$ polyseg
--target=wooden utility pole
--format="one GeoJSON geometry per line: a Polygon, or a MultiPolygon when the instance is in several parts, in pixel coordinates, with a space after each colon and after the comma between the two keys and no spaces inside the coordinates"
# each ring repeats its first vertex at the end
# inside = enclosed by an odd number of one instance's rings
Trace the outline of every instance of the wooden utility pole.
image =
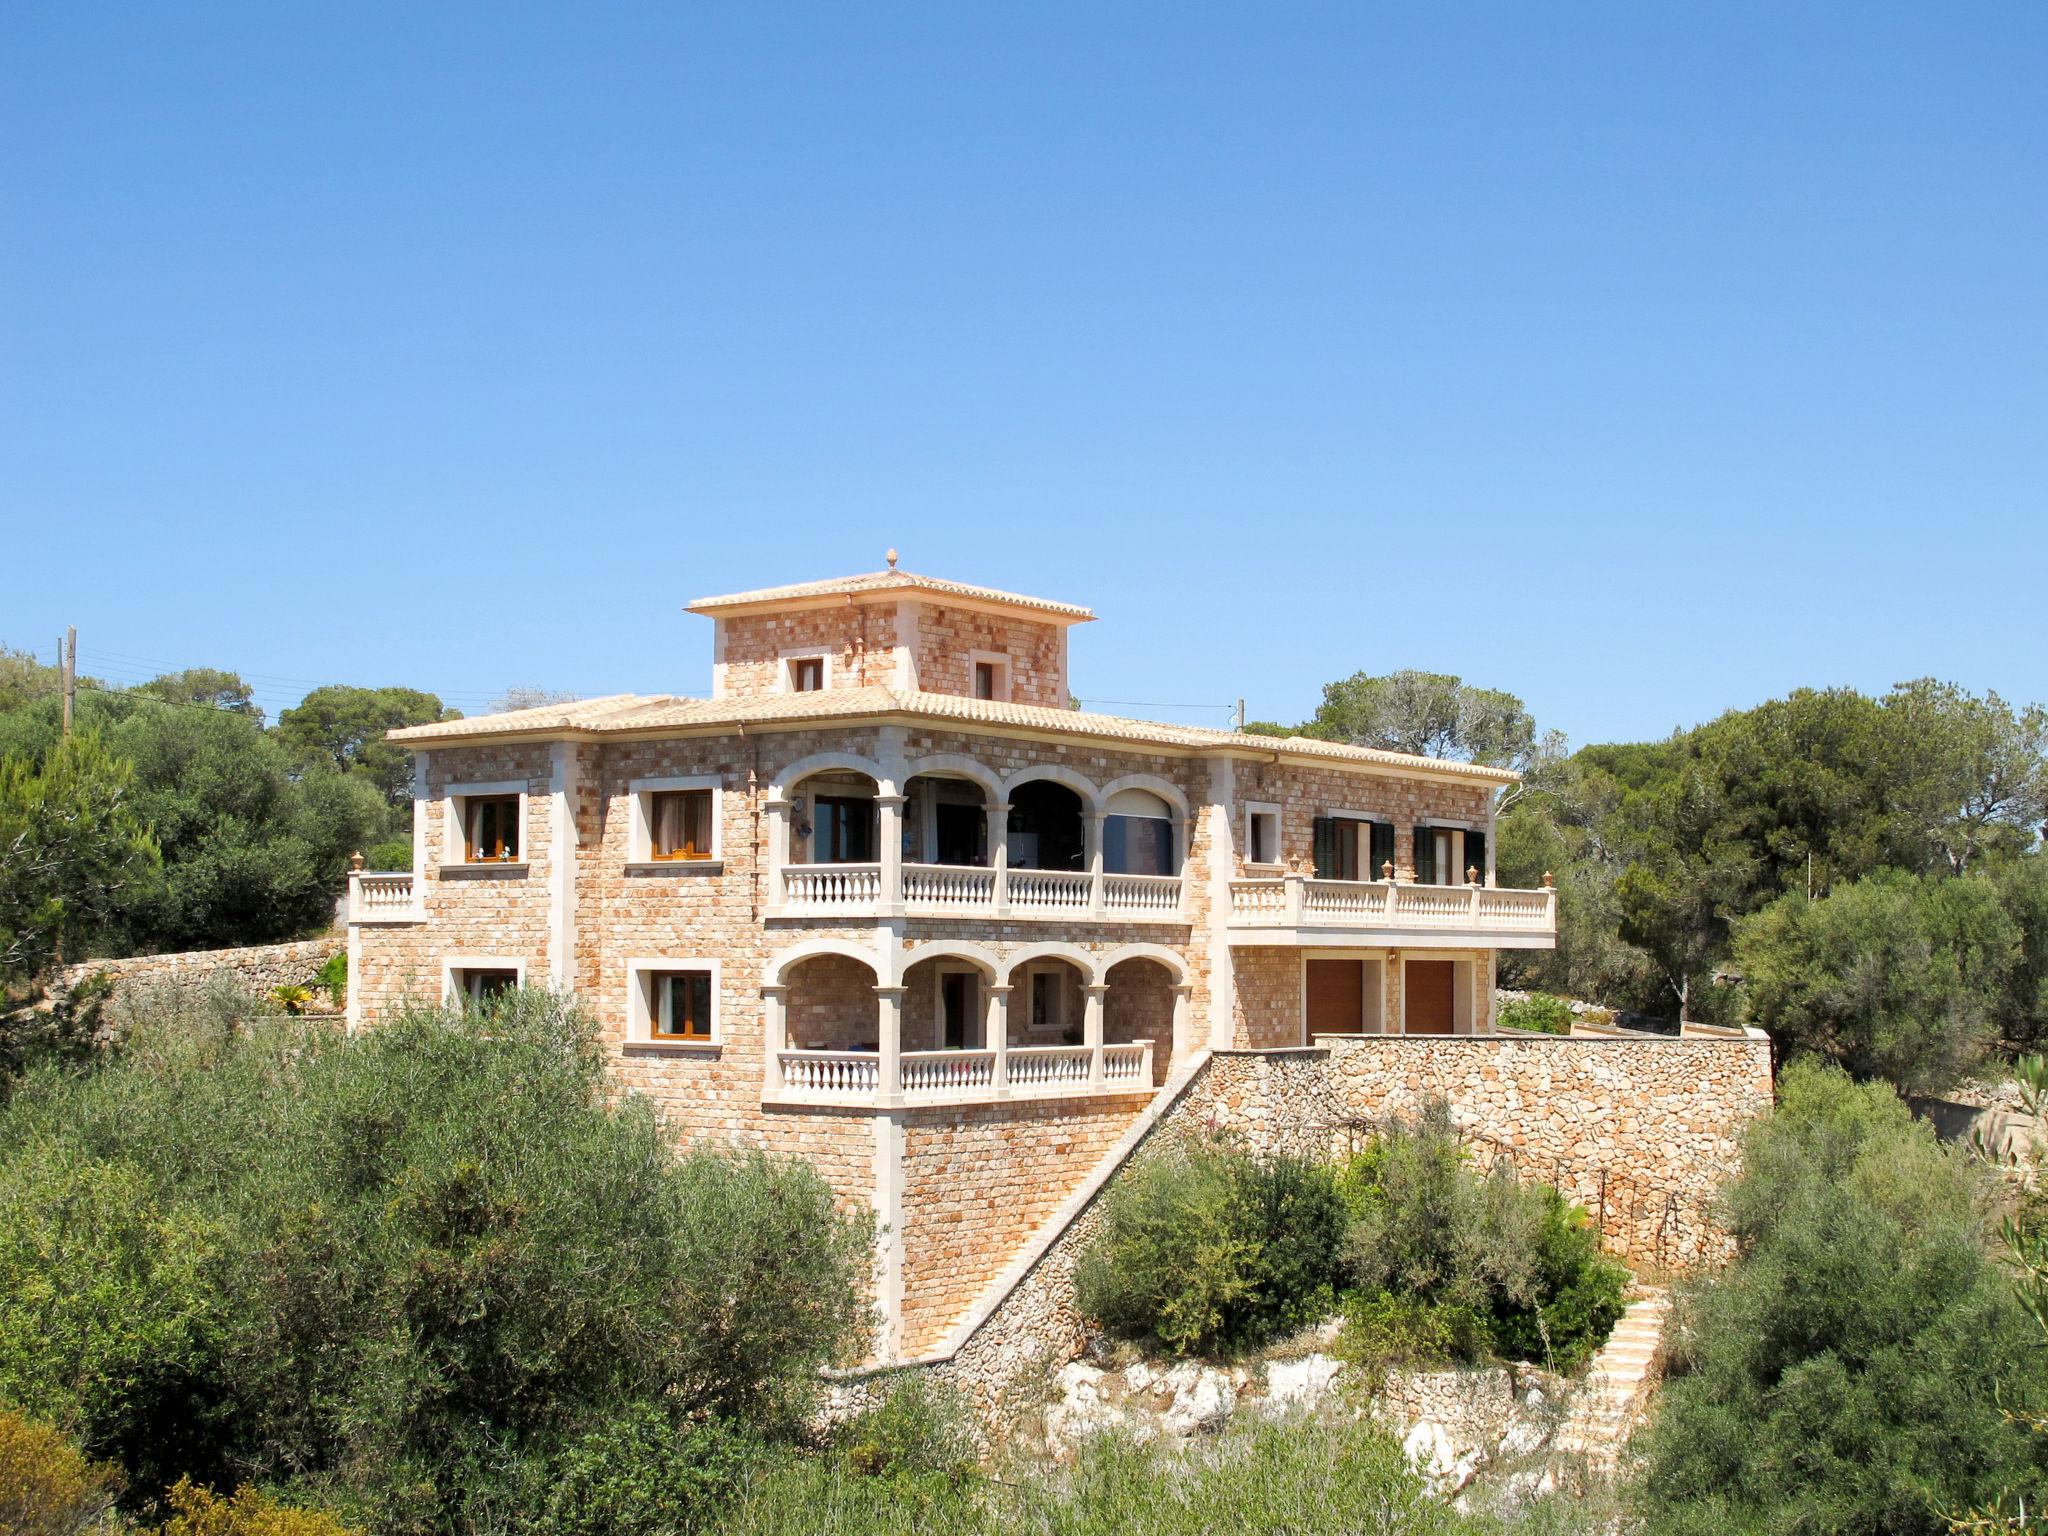
{"type": "Polygon", "coordinates": [[[62,707],[62,733],[67,737],[72,733],[75,707],[76,681],[76,625],[67,627],[67,634],[60,658],[62,673],[63,698],[62,707]]]}

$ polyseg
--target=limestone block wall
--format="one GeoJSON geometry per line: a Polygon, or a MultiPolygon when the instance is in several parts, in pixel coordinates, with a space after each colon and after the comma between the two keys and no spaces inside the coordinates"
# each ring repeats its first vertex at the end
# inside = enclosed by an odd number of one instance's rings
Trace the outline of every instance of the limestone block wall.
{"type": "Polygon", "coordinates": [[[130,988],[170,984],[199,986],[221,977],[260,995],[282,986],[306,984],[325,963],[344,948],[344,939],[336,934],[299,942],[86,961],[66,967],[55,975],[48,990],[60,999],[89,978],[104,973],[112,979],[116,992],[130,988]]]}
{"type": "Polygon", "coordinates": [[[747,697],[781,691],[781,657],[789,651],[824,651],[829,655],[828,689],[891,685],[895,674],[897,650],[902,646],[898,604],[876,602],[793,609],[775,614],[739,615],[718,619],[723,697],[747,697]]]}
{"type": "Polygon", "coordinates": [[[1419,822],[1438,820],[1466,823],[1483,830],[1488,824],[1492,785],[1468,785],[1389,773],[1363,773],[1297,763],[1277,764],[1240,763],[1236,773],[1236,800],[1232,815],[1234,837],[1242,840],[1245,806],[1256,801],[1281,807],[1281,845],[1284,864],[1306,870],[1313,868],[1313,819],[1327,814],[1347,813],[1390,822],[1395,828],[1397,877],[1412,880],[1414,869],[1413,828],[1419,822]]]}
{"type": "Polygon", "coordinates": [[[1048,1218],[1094,1168],[1149,1101],[1148,1092],[1129,1096],[1073,1102],[1045,1101],[904,1112],[902,1158],[902,1352],[914,1356],[932,1350],[1048,1218]]]}
{"type": "Polygon", "coordinates": [[[1010,700],[1014,702],[1058,709],[1068,708],[1065,631],[1060,625],[948,605],[926,599],[917,601],[914,640],[917,686],[923,691],[969,696],[973,694],[972,652],[986,652],[1009,659],[1010,700]]]}

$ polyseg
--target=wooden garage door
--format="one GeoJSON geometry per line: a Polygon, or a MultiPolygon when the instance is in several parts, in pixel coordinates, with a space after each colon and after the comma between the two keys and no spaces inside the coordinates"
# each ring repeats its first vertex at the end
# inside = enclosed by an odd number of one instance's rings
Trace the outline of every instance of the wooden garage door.
{"type": "Polygon", "coordinates": [[[1405,1005],[1405,1031],[1411,1034],[1452,1034],[1454,1016],[1453,993],[1454,961],[1410,960],[1404,965],[1405,1005]]]}
{"type": "Polygon", "coordinates": [[[1357,1034],[1362,1028],[1364,992],[1364,961],[1356,959],[1310,959],[1306,963],[1306,1018],[1309,1038],[1319,1033],[1357,1034]]]}

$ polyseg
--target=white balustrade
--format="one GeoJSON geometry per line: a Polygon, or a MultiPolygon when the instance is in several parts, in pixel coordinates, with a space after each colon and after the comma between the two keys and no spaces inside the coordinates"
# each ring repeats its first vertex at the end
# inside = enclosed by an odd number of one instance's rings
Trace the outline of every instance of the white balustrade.
{"type": "Polygon", "coordinates": [[[1309,880],[1305,888],[1305,911],[1318,917],[1327,916],[1341,920],[1378,920],[1387,914],[1390,892],[1395,888],[1383,883],[1322,880],[1309,880]]]}
{"type": "Polygon", "coordinates": [[[909,907],[983,911],[991,910],[995,903],[995,870],[986,867],[919,864],[906,863],[902,870],[903,901],[909,907]]]}
{"type": "Polygon", "coordinates": [[[1085,914],[1090,910],[1092,881],[1089,872],[1019,869],[1012,867],[1007,873],[1009,906],[1014,911],[1028,915],[1050,913],[1085,914]]]}
{"type": "Polygon", "coordinates": [[[877,863],[788,864],[782,868],[782,903],[784,912],[806,914],[846,914],[872,911],[881,898],[881,866],[877,863]]]}
{"type": "Polygon", "coordinates": [[[1104,874],[1104,909],[1113,916],[1160,916],[1178,913],[1181,906],[1181,878],[1176,876],[1104,874]]]}
{"type": "Polygon", "coordinates": [[[993,1086],[995,1053],[991,1050],[939,1050],[901,1053],[901,1087],[905,1094],[963,1092],[988,1089],[993,1086]]]}
{"type": "Polygon", "coordinates": [[[424,921],[424,914],[418,901],[413,872],[374,872],[361,871],[350,874],[349,920],[353,923],[399,923],[424,921]]]}
{"type": "Polygon", "coordinates": [[[881,1059],[878,1052],[815,1050],[786,1050],[779,1053],[783,1085],[789,1092],[832,1097],[870,1098],[879,1086],[881,1059]]]}
{"type": "Polygon", "coordinates": [[[1090,1081],[1091,1051],[1085,1046],[1011,1048],[1007,1053],[1008,1078],[1013,1088],[1031,1087],[1042,1088],[1086,1087],[1090,1081]]]}
{"type": "Polygon", "coordinates": [[[1555,892],[1549,889],[1521,890],[1479,886],[1306,879],[1299,877],[1229,881],[1231,923],[1241,927],[1350,927],[1421,931],[1547,934],[1555,929],[1555,892]]]}
{"type": "Polygon", "coordinates": [[[1150,1040],[1125,1044],[1105,1044],[1104,1049],[1104,1082],[1113,1085],[1137,1085],[1150,1087],[1152,1080],[1152,1064],[1153,1044],[1150,1040]]]}

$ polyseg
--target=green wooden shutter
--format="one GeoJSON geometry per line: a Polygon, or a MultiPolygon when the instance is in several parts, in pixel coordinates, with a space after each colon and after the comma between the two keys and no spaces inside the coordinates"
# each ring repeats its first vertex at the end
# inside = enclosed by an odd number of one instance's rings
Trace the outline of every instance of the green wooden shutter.
{"type": "Polygon", "coordinates": [[[1418,825],[1412,829],[1415,879],[1417,883],[1426,884],[1434,883],[1436,879],[1434,838],[1431,829],[1426,826],[1418,825]]]}
{"type": "Polygon", "coordinates": [[[1364,877],[1375,882],[1384,878],[1383,869],[1395,860],[1395,827],[1390,822],[1371,822],[1370,843],[1370,868],[1364,877]]]}
{"type": "Polygon", "coordinates": [[[1313,863],[1315,877],[1321,879],[1342,878],[1338,873],[1338,850],[1337,825],[1334,818],[1315,817],[1312,824],[1313,863]]]}
{"type": "Polygon", "coordinates": [[[1468,868],[1476,869],[1480,883],[1485,884],[1487,863],[1486,834],[1478,831],[1467,831],[1464,838],[1465,858],[1468,868]]]}

